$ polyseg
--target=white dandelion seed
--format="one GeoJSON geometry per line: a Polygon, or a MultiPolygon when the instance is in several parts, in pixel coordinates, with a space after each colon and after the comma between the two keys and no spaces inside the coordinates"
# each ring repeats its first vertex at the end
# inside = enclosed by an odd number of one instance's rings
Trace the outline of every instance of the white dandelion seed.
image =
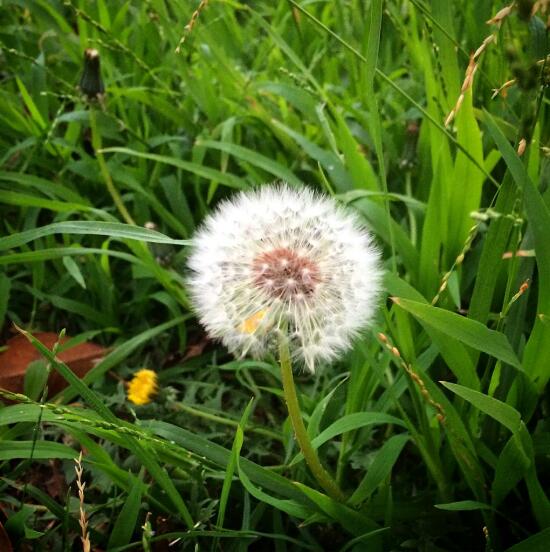
{"type": "Polygon", "coordinates": [[[192,273],[189,280],[191,297],[201,322],[212,337],[220,339],[231,352],[237,355],[249,354],[258,358],[277,350],[279,333],[283,327],[287,329],[292,359],[303,361],[312,373],[318,361],[331,361],[351,346],[353,340],[371,321],[379,298],[382,272],[378,253],[371,236],[354,213],[329,198],[305,189],[294,189],[285,184],[265,185],[255,191],[241,193],[231,200],[223,202],[205,221],[194,237],[189,263],[192,273]]]}

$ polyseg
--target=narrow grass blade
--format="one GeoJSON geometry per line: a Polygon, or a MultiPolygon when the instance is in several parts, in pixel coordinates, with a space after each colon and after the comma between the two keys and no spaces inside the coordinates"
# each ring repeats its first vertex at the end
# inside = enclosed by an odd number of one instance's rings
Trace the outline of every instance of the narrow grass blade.
{"type": "MultiPolygon", "coordinates": [[[[311,441],[312,446],[315,450],[333,438],[341,434],[359,429],[370,425],[383,424],[393,424],[406,428],[406,424],[398,418],[381,412],[357,412],[341,417],[324,430],[311,441]]],[[[302,453],[298,453],[290,464],[292,466],[303,459],[302,453]]]]}
{"type": "Polygon", "coordinates": [[[11,236],[0,238],[0,250],[5,250],[15,248],[42,237],[54,234],[68,234],[101,235],[116,238],[129,239],[146,242],[161,243],[177,245],[187,245],[190,243],[186,240],[176,240],[168,237],[157,231],[121,223],[113,222],[71,221],[65,221],[51,224],[18,233],[11,236]]]}
{"type": "Polygon", "coordinates": [[[128,148],[116,147],[102,149],[102,153],[119,153],[131,156],[150,160],[176,167],[211,181],[216,181],[231,188],[240,189],[245,189],[248,187],[245,181],[233,175],[216,170],[201,164],[185,161],[178,158],[155,154],[139,152],[128,148]]]}
{"type": "Polygon", "coordinates": [[[3,327],[4,321],[7,311],[10,296],[11,286],[11,280],[2,272],[0,272],[0,328],[3,327]]]}
{"type": "MultiPolygon", "coordinates": [[[[130,542],[136,526],[142,502],[142,485],[133,485],[123,506],[112,528],[107,547],[109,550],[117,547],[126,545],[130,542]]],[[[143,478],[143,469],[139,477],[143,478]]]]}
{"type": "Polygon", "coordinates": [[[469,511],[486,509],[489,510],[493,508],[490,505],[475,501],[471,500],[465,500],[456,502],[441,504],[434,504],[435,508],[448,511],[469,511]]]}
{"type": "MultiPolygon", "coordinates": [[[[224,523],[226,509],[234,473],[236,468],[242,445],[242,440],[239,434],[237,433],[234,439],[231,451],[231,457],[226,469],[224,481],[221,491],[216,524],[217,528],[222,528],[224,523]]],[[[248,404],[244,411],[238,426],[243,433],[242,434],[244,437],[244,430],[247,424],[248,418],[250,414],[253,403],[253,398],[248,404]]]]}
{"type": "Polygon", "coordinates": [[[402,450],[410,438],[407,434],[393,435],[380,449],[377,453],[365,476],[357,488],[353,493],[349,500],[349,504],[353,506],[357,506],[369,498],[376,489],[390,474],[402,450]]]}
{"type": "Polygon", "coordinates": [[[208,148],[215,149],[228,153],[236,158],[251,164],[268,172],[274,176],[285,181],[291,185],[300,187],[304,184],[301,181],[291,170],[277,162],[265,156],[244,147],[232,143],[208,140],[196,141],[196,145],[208,148]]]}
{"type": "Polygon", "coordinates": [[[348,531],[353,535],[358,536],[370,531],[379,529],[379,525],[362,513],[361,514],[350,508],[332,499],[324,494],[298,482],[294,484],[303,492],[305,496],[315,504],[318,509],[331,519],[337,521],[348,531]]]}

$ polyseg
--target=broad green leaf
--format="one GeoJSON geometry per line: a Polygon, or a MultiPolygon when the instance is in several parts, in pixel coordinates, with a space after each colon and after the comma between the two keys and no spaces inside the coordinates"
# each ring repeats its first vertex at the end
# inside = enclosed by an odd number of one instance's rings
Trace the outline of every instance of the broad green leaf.
{"type": "Polygon", "coordinates": [[[550,528],[547,528],[531,536],[517,544],[505,550],[505,552],[547,552],[548,548],[548,544],[550,541],[550,528]]]}
{"type": "MultiPolygon", "coordinates": [[[[425,329],[432,341],[447,364],[456,377],[459,383],[468,387],[479,390],[480,384],[474,365],[468,351],[462,343],[454,339],[449,339],[447,335],[438,329],[429,325],[425,325],[425,329]]],[[[419,302],[428,305],[427,301],[416,289],[399,277],[391,273],[387,272],[384,276],[385,289],[392,295],[404,298],[413,301],[419,302]]]]}
{"type": "Polygon", "coordinates": [[[451,157],[448,145],[444,142],[439,145],[433,138],[435,129],[430,129],[432,149],[433,176],[430,185],[428,203],[422,231],[419,266],[419,289],[426,296],[433,296],[439,284],[441,268],[440,261],[443,244],[447,243],[448,236],[449,198],[449,182],[448,175],[451,170],[451,157]]]}
{"type": "Polygon", "coordinates": [[[363,197],[358,197],[352,203],[366,219],[367,223],[376,235],[386,243],[391,244],[390,231],[393,237],[397,254],[401,259],[408,272],[414,276],[418,273],[419,257],[417,249],[412,244],[408,235],[398,223],[392,219],[388,222],[386,210],[380,205],[363,197]]]}
{"type": "Polygon", "coordinates": [[[401,202],[407,205],[410,209],[423,214],[426,210],[426,204],[411,196],[392,192],[386,192],[378,190],[373,190],[355,189],[348,192],[333,195],[335,198],[345,203],[351,203],[361,198],[376,199],[378,198],[386,201],[401,202]]]}
{"type": "Polygon", "coordinates": [[[493,418],[514,433],[520,430],[521,417],[519,412],[507,404],[494,398],[477,391],[465,387],[460,385],[447,382],[440,382],[447,388],[470,403],[484,413],[493,418]]]}
{"type": "Polygon", "coordinates": [[[540,528],[545,528],[550,527],[550,501],[546,493],[539,480],[536,461],[532,461],[529,469],[525,476],[525,481],[527,486],[532,512],[538,523],[540,528]]]}
{"type": "MultiPolygon", "coordinates": [[[[459,151],[456,156],[454,167],[454,174],[452,180],[454,184],[450,189],[450,195],[449,200],[451,207],[449,211],[449,224],[448,241],[445,245],[447,253],[447,262],[452,263],[461,250],[471,228],[474,224],[470,213],[479,209],[483,184],[485,177],[481,170],[466,157],[463,152],[459,151]]],[[[482,136],[475,117],[473,109],[472,92],[470,88],[466,93],[462,106],[456,117],[457,137],[459,141],[475,159],[480,167],[484,165],[483,153],[482,136]]]]}
{"type": "Polygon", "coordinates": [[[507,338],[504,334],[490,329],[478,322],[440,308],[414,301],[398,298],[393,298],[395,303],[412,314],[422,323],[430,326],[450,337],[459,341],[477,350],[491,355],[500,360],[521,370],[521,365],[507,338]]]}
{"type": "Polygon", "coordinates": [[[311,441],[319,432],[319,427],[323,416],[327,409],[329,403],[338,389],[347,381],[347,377],[343,379],[318,402],[315,407],[309,418],[309,421],[307,427],[307,433],[311,441]]]}
{"type": "MultiPolygon", "coordinates": [[[[27,521],[30,519],[34,512],[34,508],[33,508],[27,504],[22,504],[20,508],[8,518],[2,531],[4,536],[5,531],[12,535],[22,539],[36,539],[44,535],[44,533],[36,531],[27,525],[27,521]]],[[[11,552],[12,548],[10,544],[8,551],[11,552]]],[[[6,541],[3,537],[2,542],[6,541]]]]}
{"type": "MultiPolygon", "coordinates": [[[[513,220],[506,216],[500,216],[490,222],[489,230],[486,234],[480,260],[477,269],[475,283],[470,302],[468,317],[485,324],[488,320],[499,273],[503,262],[503,254],[508,243],[513,226],[513,220]]],[[[503,215],[511,214],[517,198],[517,193],[508,174],[504,178],[499,189],[495,206],[495,210],[503,215]]]]}
{"type": "Polygon", "coordinates": [[[263,94],[267,92],[274,95],[276,97],[282,97],[295,107],[301,111],[306,115],[308,120],[315,120],[315,101],[310,94],[301,88],[287,83],[274,81],[270,82],[260,82],[254,85],[257,90],[263,94]]]}
{"type": "Polygon", "coordinates": [[[379,188],[379,183],[377,177],[371,164],[362,152],[360,151],[358,142],[351,133],[346,122],[339,113],[335,110],[334,115],[337,121],[340,143],[347,167],[353,182],[355,188],[361,190],[365,188],[370,191],[377,191],[379,188]]]}
{"type": "Polygon", "coordinates": [[[460,46],[455,37],[454,16],[453,4],[449,2],[436,2],[429,4],[431,9],[422,10],[422,15],[433,23],[434,46],[438,51],[438,58],[441,65],[440,70],[446,85],[446,91],[449,98],[445,106],[446,111],[450,109],[456,100],[456,96],[461,87],[461,76],[458,64],[458,59],[457,52],[460,46]]]}
{"type": "Polygon", "coordinates": [[[279,121],[274,119],[272,123],[275,127],[289,136],[313,159],[319,162],[327,172],[338,191],[342,192],[350,189],[351,182],[351,178],[339,157],[331,151],[321,148],[303,135],[279,121]]]}
{"type": "MultiPolygon", "coordinates": [[[[55,421],[59,419],[55,414],[46,408],[42,408],[39,404],[16,404],[0,408],[0,426],[22,422],[36,422],[42,410],[42,421],[45,422],[55,421]]],[[[20,394],[20,400],[25,400],[26,396],[20,394]]]]}

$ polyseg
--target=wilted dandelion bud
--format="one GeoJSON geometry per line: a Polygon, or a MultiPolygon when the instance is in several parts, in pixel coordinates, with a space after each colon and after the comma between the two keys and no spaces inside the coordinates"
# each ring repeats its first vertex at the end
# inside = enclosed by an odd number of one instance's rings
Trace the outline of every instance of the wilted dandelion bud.
{"type": "Polygon", "coordinates": [[[104,92],[104,85],[101,77],[100,62],[100,56],[97,49],[89,48],[84,51],[84,67],[82,76],[80,81],[79,86],[83,94],[91,100],[96,99],[101,99],[104,92]]]}
{"type": "Polygon", "coordinates": [[[221,339],[230,351],[238,355],[250,354],[258,358],[270,351],[275,353],[282,331],[288,336],[292,358],[304,361],[311,372],[318,361],[329,361],[348,348],[353,340],[372,318],[380,294],[381,272],[378,252],[371,237],[356,215],[331,199],[305,189],[295,190],[284,184],[264,186],[256,191],[244,192],[225,202],[207,218],[194,237],[189,263],[192,273],[189,282],[191,297],[202,323],[212,337],[221,339]]]}

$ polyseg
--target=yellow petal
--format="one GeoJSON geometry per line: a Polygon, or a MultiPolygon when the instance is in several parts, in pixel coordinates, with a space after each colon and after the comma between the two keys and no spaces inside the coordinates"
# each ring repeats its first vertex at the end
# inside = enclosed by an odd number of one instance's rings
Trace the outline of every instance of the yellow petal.
{"type": "Polygon", "coordinates": [[[267,313],[267,310],[261,310],[245,320],[241,325],[241,331],[244,333],[252,334],[255,332],[267,313]]]}

